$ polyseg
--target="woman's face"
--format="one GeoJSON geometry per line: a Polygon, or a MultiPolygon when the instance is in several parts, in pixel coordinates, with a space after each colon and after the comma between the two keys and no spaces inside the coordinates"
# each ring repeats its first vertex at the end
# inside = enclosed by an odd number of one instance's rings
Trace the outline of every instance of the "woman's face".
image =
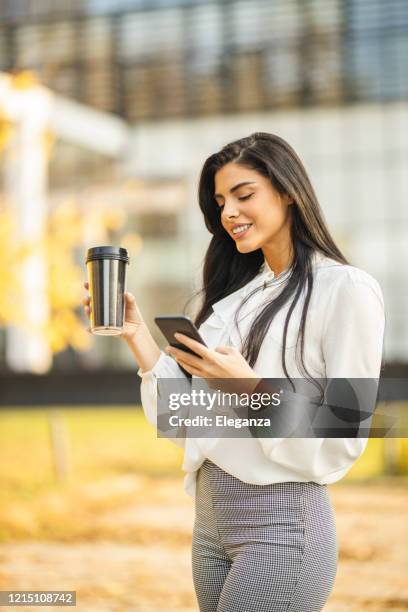
{"type": "Polygon", "coordinates": [[[291,200],[288,196],[281,196],[273,187],[270,180],[254,170],[239,164],[230,162],[215,173],[215,198],[217,205],[221,207],[221,224],[236,243],[238,251],[245,253],[260,249],[268,251],[268,247],[280,250],[285,249],[290,244],[291,200]],[[236,225],[238,232],[232,231],[236,225]]]}

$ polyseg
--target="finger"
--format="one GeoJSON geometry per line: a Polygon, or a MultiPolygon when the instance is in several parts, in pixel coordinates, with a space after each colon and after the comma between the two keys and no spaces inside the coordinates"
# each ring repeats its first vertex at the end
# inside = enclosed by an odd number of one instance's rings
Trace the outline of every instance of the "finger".
{"type": "Polygon", "coordinates": [[[201,370],[190,365],[184,361],[180,359],[176,359],[177,363],[181,366],[191,374],[196,376],[203,377],[201,370]]]}
{"type": "Polygon", "coordinates": [[[191,348],[194,352],[203,357],[210,359],[212,359],[212,355],[211,350],[206,347],[199,342],[181,333],[177,332],[173,335],[177,338],[176,339],[184,344],[189,348],[191,348]]]}
{"type": "Polygon", "coordinates": [[[234,352],[235,351],[234,347],[226,346],[220,346],[215,348],[215,351],[222,354],[230,354],[234,352]]]}
{"type": "Polygon", "coordinates": [[[193,355],[187,352],[177,348],[173,347],[166,347],[166,352],[177,359],[181,359],[189,364],[194,367],[200,367],[202,364],[202,358],[193,355]]]}
{"type": "Polygon", "coordinates": [[[86,289],[88,290],[89,288],[89,284],[87,281],[85,282],[84,283],[85,290],[86,289]]]}
{"type": "Polygon", "coordinates": [[[125,292],[125,296],[126,300],[130,302],[134,302],[135,301],[135,297],[132,293],[128,292],[125,292]]]}
{"type": "Polygon", "coordinates": [[[86,297],[82,300],[82,303],[86,306],[90,304],[90,296],[86,297]]]}

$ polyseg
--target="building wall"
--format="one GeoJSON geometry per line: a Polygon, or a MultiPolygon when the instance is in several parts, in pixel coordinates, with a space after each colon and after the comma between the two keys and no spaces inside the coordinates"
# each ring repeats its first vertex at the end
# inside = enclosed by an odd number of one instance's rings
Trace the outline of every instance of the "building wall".
{"type": "Polygon", "coordinates": [[[132,121],[259,111],[304,106],[333,106],[357,102],[400,100],[408,96],[408,73],[404,66],[408,48],[408,4],[403,0],[263,0],[62,0],[51,2],[44,0],[2,0],[0,15],[0,70],[27,69],[37,71],[42,81],[58,92],[105,111],[111,111],[132,121]]]}
{"type": "MultiPolygon", "coordinates": [[[[327,109],[302,109],[283,112],[256,114],[243,114],[239,117],[220,117],[178,122],[165,122],[141,125],[134,128],[133,149],[127,162],[128,171],[138,173],[143,176],[154,176],[159,172],[175,177],[187,176],[190,186],[188,203],[179,210],[184,227],[183,247],[180,251],[180,268],[186,276],[186,287],[191,280],[197,283],[202,261],[210,236],[204,225],[196,194],[199,172],[206,157],[228,142],[256,131],[271,131],[288,140],[303,159],[317,193],[324,214],[330,229],[340,247],[353,264],[364,269],[376,277],[382,286],[386,302],[387,322],[385,348],[387,361],[406,361],[408,357],[408,321],[405,315],[408,309],[408,204],[408,103],[390,103],[381,105],[360,105],[327,109]],[[186,252],[190,253],[188,266],[183,265],[182,258],[186,252]]],[[[162,278],[163,271],[159,265],[153,265],[151,283],[162,278]]],[[[161,246],[159,241],[155,248],[156,261],[160,259],[161,246]]]]}

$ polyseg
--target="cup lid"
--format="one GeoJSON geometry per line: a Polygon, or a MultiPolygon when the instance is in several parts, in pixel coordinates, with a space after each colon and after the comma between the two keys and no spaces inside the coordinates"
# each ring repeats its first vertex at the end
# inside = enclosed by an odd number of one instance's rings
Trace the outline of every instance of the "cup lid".
{"type": "Polygon", "coordinates": [[[93,260],[106,259],[115,259],[123,261],[126,263],[129,263],[129,259],[128,252],[126,248],[111,246],[99,246],[95,247],[89,248],[87,252],[86,263],[93,260]]]}

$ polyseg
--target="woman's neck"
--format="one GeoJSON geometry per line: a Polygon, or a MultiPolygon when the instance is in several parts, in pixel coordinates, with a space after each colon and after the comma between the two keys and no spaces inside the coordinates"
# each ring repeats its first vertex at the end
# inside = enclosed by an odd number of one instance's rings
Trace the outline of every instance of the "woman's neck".
{"type": "Polygon", "coordinates": [[[281,249],[272,249],[269,247],[262,248],[263,253],[266,261],[268,265],[273,271],[276,277],[282,272],[289,268],[293,260],[294,253],[292,248],[287,246],[281,249]]]}

